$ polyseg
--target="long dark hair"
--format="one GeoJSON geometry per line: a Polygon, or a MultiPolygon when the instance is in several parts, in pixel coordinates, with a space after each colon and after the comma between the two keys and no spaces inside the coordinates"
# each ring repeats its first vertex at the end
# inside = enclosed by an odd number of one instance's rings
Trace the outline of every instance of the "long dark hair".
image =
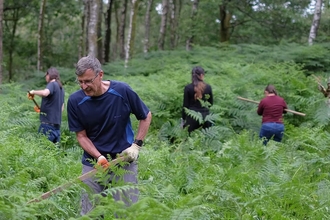
{"type": "Polygon", "coordinates": [[[269,92],[267,93],[272,93],[276,95],[277,95],[277,93],[274,86],[270,84],[266,86],[265,91],[269,92]]]}
{"type": "Polygon", "coordinates": [[[53,67],[52,67],[48,69],[46,74],[49,75],[49,80],[51,80],[55,79],[55,80],[59,85],[62,90],[62,82],[61,84],[59,73],[57,69],[53,67]]]}
{"type": "Polygon", "coordinates": [[[204,90],[205,90],[206,85],[203,80],[202,77],[205,73],[204,69],[202,67],[198,66],[197,66],[192,69],[192,82],[194,86],[195,95],[194,96],[195,100],[200,99],[202,98],[204,90]]]}

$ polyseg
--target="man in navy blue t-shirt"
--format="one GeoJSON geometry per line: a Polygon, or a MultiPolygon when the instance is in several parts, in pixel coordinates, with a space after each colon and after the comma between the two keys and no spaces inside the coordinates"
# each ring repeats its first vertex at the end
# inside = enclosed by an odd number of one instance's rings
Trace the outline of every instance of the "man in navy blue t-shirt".
{"type": "MultiPolygon", "coordinates": [[[[82,158],[83,167],[82,172],[84,174],[94,169],[92,161],[96,159],[97,164],[106,167],[110,166],[107,158],[115,158],[117,154],[124,155],[127,159],[128,165],[123,166],[124,169],[129,171],[124,176],[124,182],[137,183],[137,165],[136,161],[144,139],[148,131],[151,121],[151,112],[135,92],[126,83],[112,80],[102,80],[104,75],[99,60],[91,56],[80,58],[76,66],[77,83],[80,85],[81,89],[70,95],[67,106],[68,116],[68,121],[70,130],[76,133],[77,140],[84,151],[82,158]],[[137,133],[135,139],[130,119],[130,114],[134,114],[139,123],[137,133]]],[[[135,189],[125,191],[123,199],[119,193],[114,195],[114,200],[123,200],[127,204],[137,202],[139,190],[135,189]]],[[[106,187],[92,178],[83,181],[96,193],[101,193],[106,187]]],[[[82,198],[82,207],[81,214],[83,215],[89,212],[93,206],[86,193],[82,198]]],[[[109,182],[114,181],[110,177],[109,182]]]]}

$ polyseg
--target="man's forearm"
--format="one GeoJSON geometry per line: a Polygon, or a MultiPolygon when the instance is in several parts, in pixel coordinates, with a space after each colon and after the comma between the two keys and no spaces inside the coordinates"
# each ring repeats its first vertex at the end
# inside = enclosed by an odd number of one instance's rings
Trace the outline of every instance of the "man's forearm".
{"type": "Polygon", "coordinates": [[[147,118],[143,120],[140,120],[139,123],[138,130],[137,134],[135,138],[139,140],[144,140],[144,139],[148,132],[148,128],[149,129],[152,117],[151,113],[150,111],[147,115],[147,118]]]}

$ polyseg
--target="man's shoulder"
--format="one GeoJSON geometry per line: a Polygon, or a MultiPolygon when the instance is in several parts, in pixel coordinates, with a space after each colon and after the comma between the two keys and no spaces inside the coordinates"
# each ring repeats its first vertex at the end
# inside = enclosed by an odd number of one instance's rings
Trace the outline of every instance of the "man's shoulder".
{"type": "Polygon", "coordinates": [[[69,99],[71,100],[76,99],[83,98],[84,94],[82,90],[80,90],[82,89],[78,90],[74,92],[71,94],[70,93],[69,99]]]}
{"type": "Polygon", "coordinates": [[[121,81],[113,80],[111,80],[111,85],[110,87],[115,89],[116,88],[130,88],[129,84],[125,82],[121,81]]]}

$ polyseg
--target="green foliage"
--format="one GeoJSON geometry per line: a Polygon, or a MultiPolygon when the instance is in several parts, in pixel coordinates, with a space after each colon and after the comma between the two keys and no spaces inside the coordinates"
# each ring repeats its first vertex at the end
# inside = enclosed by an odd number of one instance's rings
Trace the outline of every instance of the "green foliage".
{"type": "MultiPolygon", "coordinates": [[[[314,74],[321,77],[321,82],[325,84],[328,74],[329,64],[322,55],[326,56],[327,47],[315,47],[297,48],[297,45],[284,44],[277,47],[267,47],[255,45],[224,46],[197,48],[190,52],[178,51],[157,52],[132,60],[125,72],[121,62],[109,64],[103,67],[106,73],[105,79],[126,81],[143,99],[153,114],[152,124],[139,157],[139,184],[134,186],[138,188],[140,193],[138,202],[128,207],[122,203],[114,201],[111,194],[134,187],[121,182],[110,185],[106,192],[109,196],[92,195],[98,202],[94,210],[85,216],[80,216],[80,197],[83,190],[88,190],[85,185],[73,180],[81,175],[81,158],[82,150],[76,140],[75,134],[69,131],[67,123],[67,111],[63,113],[61,132],[61,144],[57,146],[51,143],[43,136],[37,134],[39,123],[38,116],[33,110],[34,104],[26,98],[26,89],[44,88],[45,82],[42,73],[31,74],[21,83],[1,84],[0,103],[2,109],[0,113],[0,161],[0,217],[8,219],[96,219],[103,215],[104,219],[115,219],[116,215],[126,219],[307,219],[329,219],[329,149],[328,144],[330,140],[328,100],[317,90],[317,84],[310,75],[311,60],[323,64],[314,74]],[[196,65],[201,65],[206,71],[205,81],[212,86],[214,97],[214,105],[210,107],[211,114],[204,119],[192,110],[186,112],[198,119],[214,122],[214,126],[207,129],[199,129],[188,135],[187,129],[180,129],[184,85],[191,82],[191,69],[196,65]],[[258,102],[263,96],[263,91],[268,83],[274,84],[280,96],[284,97],[289,109],[305,113],[305,117],[289,113],[284,116],[285,132],[282,143],[271,141],[265,147],[258,136],[262,118],[256,114],[257,105],[237,99],[238,95],[258,102]],[[26,204],[31,200],[56,187],[66,183],[73,183],[70,187],[41,202],[26,204]]],[[[74,83],[75,77],[73,69],[59,68],[66,93],[65,97],[66,101],[70,94],[80,88],[74,83]]],[[[138,121],[132,116],[133,127],[136,131],[138,121]]],[[[120,176],[124,176],[125,170],[113,170],[120,176]]],[[[42,101],[37,97],[37,102],[42,101]]]]}

